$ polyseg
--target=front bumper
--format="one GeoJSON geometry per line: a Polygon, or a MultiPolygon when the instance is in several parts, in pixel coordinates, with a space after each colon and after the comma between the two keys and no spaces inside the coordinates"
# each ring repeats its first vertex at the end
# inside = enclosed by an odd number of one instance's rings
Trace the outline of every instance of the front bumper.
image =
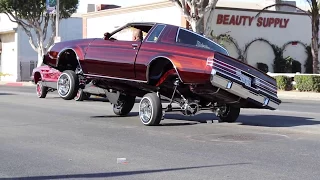
{"type": "Polygon", "coordinates": [[[250,91],[252,90],[247,89],[240,84],[234,81],[232,81],[216,73],[218,72],[212,69],[210,81],[212,85],[225,90],[244,99],[250,100],[258,104],[267,109],[273,109],[273,110],[278,108],[281,102],[279,99],[276,101],[269,97],[256,92],[250,91]]]}

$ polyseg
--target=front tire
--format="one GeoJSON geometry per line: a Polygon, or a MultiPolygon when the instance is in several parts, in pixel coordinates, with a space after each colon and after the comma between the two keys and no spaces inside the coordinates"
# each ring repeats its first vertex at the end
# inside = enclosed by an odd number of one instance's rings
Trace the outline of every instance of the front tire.
{"type": "Polygon", "coordinates": [[[135,103],[135,96],[131,96],[125,95],[127,96],[121,95],[120,96],[118,102],[118,104],[113,104],[113,112],[117,115],[121,116],[125,116],[129,114],[133,107],[135,103]]]}
{"type": "Polygon", "coordinates": [[[69,100],[74,99],[77,94],[79,87],[79,79],[75,72],[70,70],[65,70],[59,77],[57,83],[57,87],[58,93],[60,97],[66,100],[69,100]]]}
{"type": "Polygon", "coordinates": [[[232,123],[236,121],[238,118],[240,114],[240,108],[231,106],[229,105],[227,105],[226,108],[226,112],[219,116],[219,117],[222,123],[223,122],[232,123]]]}
{"type": "Polygon", "coordinates": [[[40,98],[45,98],[48,92],[48,87],[44,86],[43,87],[42,81],[38,81],[36,87],[37,96],[40,98]]]}
{"type": "Polygon", "coordinates": [[[162,118],[162,106],[160,98],[158,97],[156,93],[147,93],[141,100],[139,106],[139,116],[141,121],[144,125],[149,126],[159,125],[162,118]]]}

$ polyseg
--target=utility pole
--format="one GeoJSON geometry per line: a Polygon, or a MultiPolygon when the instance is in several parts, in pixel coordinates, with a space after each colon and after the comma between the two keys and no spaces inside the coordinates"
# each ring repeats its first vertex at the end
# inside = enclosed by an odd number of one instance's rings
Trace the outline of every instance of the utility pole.
{"type": "Polygon", "coordinates": [[[60,42],[61,40],[59,36],[59,15],[60,9],[59,11],[60,6],[59,8],[60,3],[58,2],[61,0],[56,0],[56,33],[55,42],[60,42]]]}

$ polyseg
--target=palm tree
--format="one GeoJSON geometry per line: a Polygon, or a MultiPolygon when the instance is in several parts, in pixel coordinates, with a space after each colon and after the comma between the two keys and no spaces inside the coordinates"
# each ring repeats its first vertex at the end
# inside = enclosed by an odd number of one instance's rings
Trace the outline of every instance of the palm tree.
{"type": "Polygon", "coordinates": [[[313,73],[319,73],[319,69],[318,64],[319,64],[318,60],[318,56],[319,48],[318,50],[319,38],[319,34],[318,36],[319,30],[319,8],[320,2],[317,0],[306,0],[310,7],[310,10],[306,11],[303,10],[294,5],[288,4],[285,3],[280,0],[276,0],[275,3],[275,4],[270,5],[262,9],[256,16],[257,17],[266,10],[272,7],[276,7],[277,11],[278,10],[280,6],[286,6],[293,7],[300,10],[301,11],[306,14],[311,18],[312,29],[311,48],[312,55],[313,59],[313,73]]]}

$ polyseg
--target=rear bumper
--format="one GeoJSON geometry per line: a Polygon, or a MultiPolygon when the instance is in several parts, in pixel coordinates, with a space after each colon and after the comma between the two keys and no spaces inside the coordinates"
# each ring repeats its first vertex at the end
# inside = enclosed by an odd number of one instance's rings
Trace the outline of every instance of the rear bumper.
{"type": "Polygon", "coordinates": [[[210,81],[212,85],[225,90],[244,99],[249,100],[250,100],[263,107],[266,109],[270,109],[274,110],[278,108],[281,102],[279,99],[275,100],[274,99],[256,92],[247,89],[240,84],[234,81],[232,81],[216,73],[218,72],[214,70],[211,72],[211,76],[210,81]]]}

